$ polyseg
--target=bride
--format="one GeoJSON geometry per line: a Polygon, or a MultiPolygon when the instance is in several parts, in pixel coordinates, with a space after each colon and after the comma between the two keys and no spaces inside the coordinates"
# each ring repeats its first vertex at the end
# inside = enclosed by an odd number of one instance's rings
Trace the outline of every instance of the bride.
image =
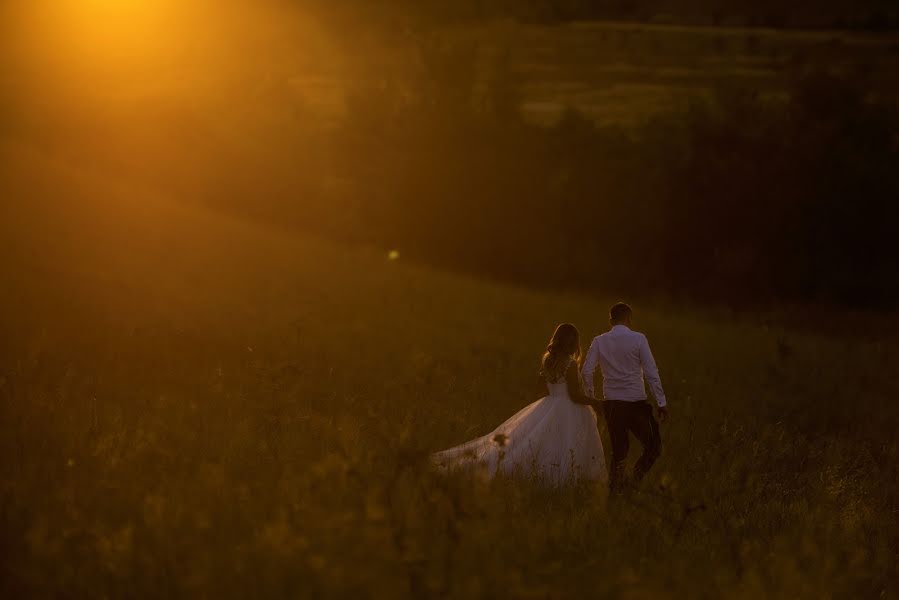
{"type": "Polygon", "coordinates": [[[433,462],[444,469],[471,468],[482,470],[489,478],[499,473],[533,476],[542,483],[557,485],[585,480],[608,481],[601,440],[597,428],[597,402],[584,395],[578,372],[577,360],[580,355],[579,333],[570,323],[563,323],[556,328],[543,356],[537,386],[542,398],[524,408],[487,435],[432,455],[433,462]]]}

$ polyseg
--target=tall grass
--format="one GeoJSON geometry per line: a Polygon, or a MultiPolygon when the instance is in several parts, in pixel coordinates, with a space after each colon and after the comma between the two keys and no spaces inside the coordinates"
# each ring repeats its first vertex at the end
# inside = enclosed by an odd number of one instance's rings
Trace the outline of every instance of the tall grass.
{"type": "Polygon", "coordinates": [[[897,340],[874,327],[839,336],[797,332],[784,323],[637,303],[637,326],[648,334],[660,364],[674,419],[663,430],[663,456],[645,484],[606,504],[592,486],[552,492],[518,481],[485,482],[437,475],[427,468],[427,453],[484,433],[529,401],[540,350],[556,321],[571,320],[587,335],[601,331],[613,289],[606,297],[531,291],[388,261],[379,251],[349,250],[170,204],[162,199],[6,153],[4,177],[17,200],[4,223],[0,363],[0,475],[3,596],[108,596],[519,597],[890,597],[897,594],[899,487],[896,466],[897,340]]]}

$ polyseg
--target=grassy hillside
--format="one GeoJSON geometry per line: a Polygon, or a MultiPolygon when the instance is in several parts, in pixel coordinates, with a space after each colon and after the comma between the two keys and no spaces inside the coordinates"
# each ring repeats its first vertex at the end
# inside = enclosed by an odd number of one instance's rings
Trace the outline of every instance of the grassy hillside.
{"type": "Polygon", "coordinates": [[[40,596],[358,596],[667,597],[890,597],[898,594],[899,445],[896,441],[899,347],[889,332],[855,330],[841,336],[802,333],[750,319],[638,306],[637,324],[652,340],[674,416],[665,428],[663,457],[643,487],[608,503],[593,487],[550,494],[520,482],[482,483],[436,476],[425,465],[427,453],[486,432],[528,402],[540,351],[555,322],[570,319],[587,335],[600,331],[610,297],[560,296],[487,283],[388,260],[382,253],[343,249],[310,239],[295,239],[93,177],[21,148],[2,149],[4,215],[0,272],[0,482],[3,597],[40,596]]]}

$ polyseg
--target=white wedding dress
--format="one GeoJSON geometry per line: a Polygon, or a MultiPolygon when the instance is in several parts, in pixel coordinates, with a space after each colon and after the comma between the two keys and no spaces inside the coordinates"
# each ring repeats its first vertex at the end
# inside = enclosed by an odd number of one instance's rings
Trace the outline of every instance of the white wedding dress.
{"type": "Polygon", "coordinates": [[[450,470],[465,468],[481,472],[488,477],[493,477],[498,473],[532,477],[545,484],[560,485],[587,480],[607,482],[608,478],[601,439],[598,432],[596,415],[589,406],[574,403],[569,394],[564,375],[560,381],[548,384],[549,394],[524,408],[487,435],[432,455],[432,461],[439,467],[450,470]]]}

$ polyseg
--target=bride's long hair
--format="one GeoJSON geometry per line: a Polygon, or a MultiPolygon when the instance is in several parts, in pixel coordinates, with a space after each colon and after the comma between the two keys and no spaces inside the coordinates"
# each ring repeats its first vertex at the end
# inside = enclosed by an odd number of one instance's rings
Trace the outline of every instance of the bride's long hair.
{"type": "Polygon", "coordinates": [[[563,377],[571,359],[579,361],[581,354],[578,329],[570,323],[562,323],[556,327],[542,358],[540,373],[548,382],[556,382],[563,377]]]}

